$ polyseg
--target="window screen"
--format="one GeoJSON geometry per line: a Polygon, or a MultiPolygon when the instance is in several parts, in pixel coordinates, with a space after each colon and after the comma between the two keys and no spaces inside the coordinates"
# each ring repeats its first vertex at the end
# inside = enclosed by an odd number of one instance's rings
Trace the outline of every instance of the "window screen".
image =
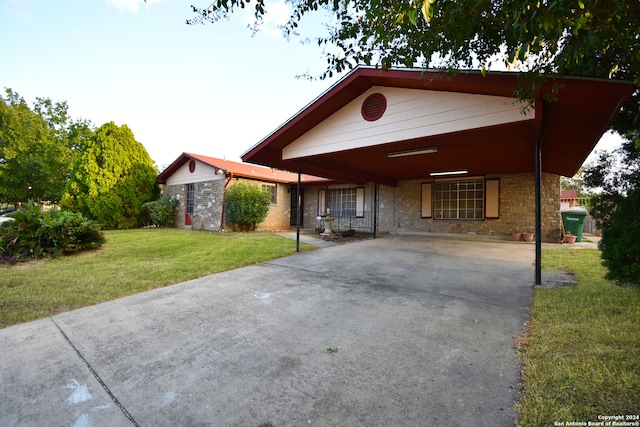
{"type": "Polygon", "coordinates": [[[465,181],[435,182],[434,201],[434,217],[437,219],[462,219],[479,220],[484,219],[484,180],[478,180],[476,181],[465,181]]]}
{"type": "Polygon", "coordinates": [[[344,189],[331,189],[327,190],[327,208],[330,209],[330,213],[332,216],[347,217],[356,217],[356,202],[357,198],[356,193],[356,188],[346,188],[344,189]]]}
{"type": "Polygon", "coordinates": [[[276,204],[277,202],[277,187],[274,185],[263,185],[263,188],[267,189],[270,191],[271,195],[271,204],[276,204]]]}

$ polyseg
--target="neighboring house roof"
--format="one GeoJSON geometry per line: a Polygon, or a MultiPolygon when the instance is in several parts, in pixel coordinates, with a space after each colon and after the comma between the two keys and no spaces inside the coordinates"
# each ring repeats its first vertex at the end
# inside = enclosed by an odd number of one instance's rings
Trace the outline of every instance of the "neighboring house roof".
{"type": "MultiPolygon", "coordinates": [[[[290,183],[295,183],[298,179],[298,174],[267,167],[246,163],[237,162],[191,153],[183,153],[158,176],[157,182],[160,184],[165,184],[168,178],[176,172],[181,167],[190,160],[197,160],[206,164],[214,168],[216,173],[219,170],[223,170],[227,176],[231,175],[238,177],[253,179],[267,182],[290,183]]],[[[307,183],[328,181],[325,179],[314,176],[302,174],[301,181],[307,183]]]]}
{"type": "Polygon", "coordinates": [[[577,199],[578,197],[576,190],[561,190],[560,199],[564,200],[567,199],[577,199]]]}
{"type": "Polygon", "coordinates": [[[631,82],[577,78],[556,79],[558,93],[556,101],[548,102],[541,96],[550,92],[551,82],[541,88],[536,108],[523,115],[526,104],[518,104],[514,91],[519,80],[519,74],[492,72],[484,76],[479,72],[462,72],[450,76],[444,73],[407,69],[394,69],[386,72],[366,67],[357,67],[329,89],[241,156],[244,161],[289,170],[296,170],[341,181],[360,183],[371,182],[392,185],[403,179],[421,179],[437,171],[467,170],[469,176],[529,172],[534,172],[535,139],[541,138],[542,171],[568,176],[573,176],[610,124],[613,118],[635,87],[631,82]],[[375,120],[376,109],[365,113],[364,99],[376,93],[382,93],[386,98],[386,109],[379,120],[375,120]],[[437,148],[437,153],[394,157],[389,155],[431,147],[437,148]],[[402,114],[412,120],[397,120],[402,114]]]}

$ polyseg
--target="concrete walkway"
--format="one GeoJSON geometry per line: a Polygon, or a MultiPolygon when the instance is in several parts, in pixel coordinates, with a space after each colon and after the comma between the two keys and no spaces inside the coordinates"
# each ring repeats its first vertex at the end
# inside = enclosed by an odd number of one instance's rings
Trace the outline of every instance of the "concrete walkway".
{"type": "Polygon", "coordinates": [[[517,417],[512,405],[518,400],[519,367],[513,337],[519,334],[528,318],[533,286],[534,245],[503,242],[481,242],[391,236],[329,247],[215,275],[0,330],[0,426],[356,426],[513,426],[517,417]]]}

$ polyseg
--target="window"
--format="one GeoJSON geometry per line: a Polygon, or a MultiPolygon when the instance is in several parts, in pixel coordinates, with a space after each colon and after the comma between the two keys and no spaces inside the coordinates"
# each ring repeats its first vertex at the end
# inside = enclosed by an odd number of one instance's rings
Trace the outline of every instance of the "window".
{"type": "MultiPolygon", "coordinates": [[[[330,215],[338,217],[364,217],[364,188],[344,188],[342,189],[330,189],[326,190],[326,207],[330,210],[330,215]]],[[[321,190],[322,195],[325,191],[325,190],[321,190]]],[[[321,207],[323,204],[321,201],[321,207]]]]}
{"type": "Polygon", "coordinates": [[[276,204],[277,202],[277,189],[276,185],[262,185],[263,188],[268,189],[271,193],[271,204],[276,204]]]}
{"type": "Polygon", "coordinates": [[[194,205],[195,187],[193,183],[191,184],[187,184],[186,187],[186,214],[192,216],[194,213],[194,205]]]}
{"type": "Polygon", "coordinates": [[[473,181],[467,181],[435,182],[434,201],[434,215],[435,219],[461,219],[480,220],[484,219],[484,180],[475,180],[473,181]]]}

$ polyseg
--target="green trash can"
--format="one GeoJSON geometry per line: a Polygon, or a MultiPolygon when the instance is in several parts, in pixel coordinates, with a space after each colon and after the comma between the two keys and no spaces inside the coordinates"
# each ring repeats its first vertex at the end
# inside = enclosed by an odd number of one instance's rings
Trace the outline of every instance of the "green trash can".
{"type": "Polygon", "coordinates": [[[585,218],[588,216],[588,212],[586,208],[581,206],[561,210],[561,213],[564,226],[566,232],[570,232],[576,236],[576,242],[581,242],[582,238],[583,231],[585,218]]]}

